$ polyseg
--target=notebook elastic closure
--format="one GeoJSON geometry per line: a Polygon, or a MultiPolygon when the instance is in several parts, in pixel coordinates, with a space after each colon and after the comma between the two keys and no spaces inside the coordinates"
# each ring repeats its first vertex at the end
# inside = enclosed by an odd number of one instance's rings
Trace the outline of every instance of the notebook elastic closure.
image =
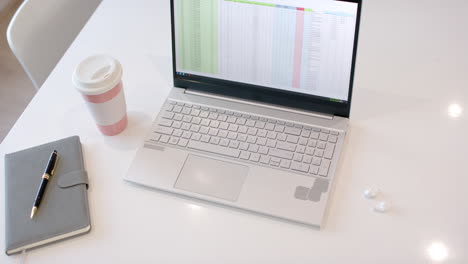
{"type": "Polygon", "coordinates": [[[77,170],[64,174],[58,175],[58,178],[57,185],[62,188],[67,188],[75,186],[81,184],[85,184],[87,189],[88,187],[88,176],[86,171],[82,170],[77,170]]]}

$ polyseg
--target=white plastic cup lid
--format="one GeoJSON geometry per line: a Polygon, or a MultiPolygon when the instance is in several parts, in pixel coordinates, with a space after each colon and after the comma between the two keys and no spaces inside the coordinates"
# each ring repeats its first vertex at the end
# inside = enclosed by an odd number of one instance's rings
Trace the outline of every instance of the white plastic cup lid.
{"type": "Polygon", "coordinates": [[[72,77],[72,81],[76,88],[82,93],[88,95],[94,95],[101,94],[113,88],[121,81],[122,75],[122,67],[118,60],[106,55],[94,55],[83,60],[76,68],[72,77]]]}

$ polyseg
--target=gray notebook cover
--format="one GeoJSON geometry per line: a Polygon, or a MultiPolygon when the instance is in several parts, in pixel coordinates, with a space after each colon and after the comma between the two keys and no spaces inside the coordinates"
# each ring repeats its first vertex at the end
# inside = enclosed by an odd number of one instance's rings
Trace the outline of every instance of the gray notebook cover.
{"type": "Polygon", "coordinates": [[[90,220],[87,193],[88,178],[84,166],[80,141],[77,135],[28,149],[5,155],[5,229],[6,251],[8,255],[20,252],[24,249],[28,249],[88,232],[90,228],[90,220]],[[50,155],[54,149],[58,151],[58,161],[55,172],[48,184],[40,206],[34,218],[30,220],[30,214],[39,185],[50,155]]]}

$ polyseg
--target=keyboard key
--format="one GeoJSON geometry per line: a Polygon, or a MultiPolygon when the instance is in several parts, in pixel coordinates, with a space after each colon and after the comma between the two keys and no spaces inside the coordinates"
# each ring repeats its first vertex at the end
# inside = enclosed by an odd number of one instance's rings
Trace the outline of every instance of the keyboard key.
{"type": "Polygon", "coordinates": [[[303,162],[309,164],[312,162],[312,156],[306,155],[305,155],[303,159],[303,162]]]}
{"type": "Polygon", "coordinates": [[[232,140],[230,140],[229,145],[230,149],[231,148],[237,149],[239,146],[239,142],[232,140]]]}
{"type": "Polygon", "coordinates": [[[238,125],[234,124],[230,124],[228,130],[235,132],[238,130],[238,125]]]}
{"type": "Polygon", "coordinates": [[[182,107],[180,106],[176,106],[173,108],[173,112],[178,113],[180,113],[182,111],[182,107]]]}
{"type": "Polygon", "coordinates": [[[267,135],[267,131],[263,129],[259,129],[257,133],[257,136],[260,137],[266,137],[267,135]]]}
{"type": "Polygon", "coordinates": [[[336,135],[336,137],[339,133],[336,131],[331,131],[330,134],[332,135],[336,135]]]}
{"type": "Polygon", "coordinates": [[[247,127],[245,126],[239,126],[238,132],[241,133],[245,133],[243,134],[247,133],[247,127]]]}
{"type": "Polygon", "coordinates": [[[285,127],[282,125],[276,125],[275,127],[275,131],[278,132],[284,132],[285,127]]]}
{"type": "Polygon", "coordinates": [[[154,132],[162,134],[171,135],[172,135],[172,134],[174,130],[173,128],[164,127],[160,126],[157,126],[154,131],[154,132]]]}
{"type": "Polygon", "coordinates": [[[317,148],[321,149],[325,149],[326,142],[322,141],[319,141],[317,145],[317,148]]]}
{"type": "Polygon", "coordinates": [[[218,114],[216,113],[210,113],[208,117],[210,119],[216,120],[218,118],[218,114]]]}
{"type": "Polygon", "coordinates": [[[214,128],[210,128],[208,134],[213,136],[217,136],[217,135],[219,131],[218,129],[214,128]]]}
{"type": "Polygon", "coordinates": [[[318,139],[319,137],[319,133],[317,132],[311,132],[310,137],[310,138],[314,139],[318,139]]]}
{"type": "Polygon", "coordinates": [[[211,137],[209,144],[210,143],[216,145],[218,145],[220,140],[220,138],[218,137],[211,137]]]}
{"type": "Polygon", "coordinates": [[[182,121],[185,122],[189,122],[187,123],[191,122],[193,117],[188,115],[187,115],[183,117],[182,121]]]}
{"type": "Polygon", "coordinates": [[[222,146],[203,143],[199,141],[196,141],[190,140],[188,145],[186,146],[189,148],[205,151],[218,154],[237,158],[240,154],[240,151],[236,149],[224,147],[222,146]]]}
{"type": "Polygon", "coordinates": [[[303,130],[301,134],[302,137],[306,137],[306,138],[310,137],[310,130],[303,130]]]}
{"type": "Polygon", "coordinates": [[[225,122],[227,119],[227,115],[222,114],[218,116],[218,120],[222,122],[225,122]]]}
{"type": "Polygon", "coordinates": [[[182,135],[182,139],[183,138],[189,139],[191,137],[192,133],[188,131],[184,131],[182,135]]]}
{"type": "Polygon", "coordinates": [[[192,140],[196,140],[196,141],[200,140],[201,136],[201,134],[197,133],[193,133],[191,137],[192,140]]]}
{"type": "Polygon", "coordinates": [[[331,161],[329,160],[324,159],[319,169],[319,173],[317,173],[321,176],[327,176],[331,161]]]}
{"type": "Polygon", "coordinates": [[[197,125],[192,124],[190,128],[190,131],[194,132],[198,132],[200,128],[200,127],[201,126],[197,125]]]}
{"type": "Polygon", "coordinates": [[[253,120],[246,120],[248,121],[244,124],[247,126],[251,127],[255,126],[255,121],[253,120]]]}
{"type": "Polygon", "coordinates": [[[182,138],[180,139],[179,140],[178,145],[183,147],[187,146],[188,142],[188,139],[182,138]]]}
{"type": "Polygon", "coordinates": [[[318,174],[319,167],[314,165],[311,165],[309,171],[309,173],[316,175],[318,174]]]}
{"type": "Polygon", "coordinates": [[[220,122],[216,120],[212,120],[210,123],[210,127],[217,128],[218,128],[218,127],[220,123],[220,122]]]}
{"type": "Polygon", "coordinates": [[[210,138],[210,136],[208,135],[202,135],[200,140],[201,142],[205,142],[205,143],[209,142],[210,138]]]}
{"type": "Polygon", "coordinates": [[[276,141],[274,140],[268,139],[267,141],[267,145],[268,147],[272,147],[272,148],[276,147],[276,141]]]}
{"type": "Polygon", "coordinates": [[[170,144],[174,145],[178,143],[179,139],[178,137],[173,137],[175,136],[171,137],[170,136],[169,143],[170,144]]]}
{"type": "Polygon", "coordinates": [[[315,149],[311,147],[307,147],[305,153],[312,156],[314,153],[315,149]]]}
{"type": "Polygon", "coordinates": [[[222,138],[226,138],[228,134],[228,131],[224,130],[220,130],[218,134],[218,136],[222,138]]]}
{"type": "Polygon", "coordinates": [[[261,145],[259,146],[264,146],[266,145],[267,139],[265,138],[259,137],[261,138],[257,138],[256,144],[261,145]]]}
{"type": "Polygon", "coordinates": [[[240,125],[244,125],[246,121],[246,119],[244,118],[238,118],[236,122],[236,124],[240,125]]]}
{"type": "Polygon", "coordinates": [[[249,144],[244,142],[241,142],[239,145],[239,149],[244,150],[248,150],[249,146],[249,144]]]}
{"type": "Polygon", "coordinates": [[[203,134],[207,134],[209,130],[209,128],[204,126],[202,126],[201,128],[200,126],[199,132],[203,134]]]}
{"type": "Polygon", "coordinates": [[[272,131],[268,131],[267,136],[267,138],[274,139],[277,137],[277,133],[272,131]]]}
{"type": "Polygon", "coordinates": [[[229,126],[229,124],[225,122],[221,122],[218,127],[219,127],[219,129],[227,130],[229,126]]]}
{"type": "Polygon", "coordinates": [[[183,117],[183,115],[181,114],[175,114],[173,118],[174,120],[181,121],[183,117]]]}
{"type": "Polygon", "coordinates": [[[235,116],[230,116],[227,118],[227,122],[230,123],[235,123],[237,119],[235,116]]]}
{"type": "Polygon", "coordinates": [[[308,146],[311,147],[316,147],[317,140],[313,139],[309,139],[308,142],[308,146]]]}
{"type": "Polygon", "coordinates": [[[187,123],[183,123],[181,127],[181,129],[185,130],[189,130],[191,126],[191,124],[187,123]]]}
{"type": "Polygon", "coordinates": [[[207,118],[209,116],[209,112],[203,111],[201,111],[199,115],[201,118],[207,118]]]}
{"type": "Polygon", "coordinates": [[[258,145],[250,144],[248,151],[250,152],[257,153],[259,148],[258,145]]]}
{"type": "Polygon", "coordinates": [[[277,140],[281,141],[285,141],[287,136],[285,135],[287,134],[278,134],[277,136],[277,140]]]}
{"type": "Polygon", "coordinates": [[[309,167],[311,167],[307,164],[302,163],[293,161],[291,165],[291,169],[294,170],[303,172],[307,173],[309,171],[309,167]]]}
{"type": "Polygon", "coordinates": [[[178,121],[174,121],[172,125],[173,128],[180,128],[182,124],[182,122],[178,121]]]}
{"type": "Polygon", "coordinates": [[[164,112],[162,116],[162,118],[171,119],[174,117],[174,113],[168,112],[164,112]]]}
{"type": "Polygon", "coordinates": [[[321,164],[321,160],[323,159],[317,157],[313,157],[312,164],[315,165],[319,166],[321,164]]]}
{"type": "Polygon", "coordinates": [[[301,134],[301,129],[296,128],[292,127],[286,127],[284,131],[284,133],[298,136],[301,134]]]}
{"type": "Polygon", "coordinates": [[[176,102],[171,100],[167,102],[172,105],[176,105],[176,102]]]}
{"type": "Polygon", "coordinates": [[[183,107],[182,112],[183,114],[187,115],[191,113],[191,109],[187,107],[183,107]]]}
{"type": "Polygon", "coordinates": [[[328,138],[328,134],[322,133],[320,133],[320,135],[319,139],[323,141],[327,141],[328,138]]]}
{"type": "Polygon", "coordinates": [[[328,141],[332,143],[336,143],[337,141],[337,136],[331,135],[330,135],[328,139],[328,141]]]}
{"type": "Polygon", "coordinates": [[[265,123],[261,121],[257,121],[255,125],[256,129],[257,128],[263,129],[265,127],[265,123]]]}
{"type": "Polygon", "coordinates": [[[228,134],[227,138],[232,139],[233,139],[233,140],[237,138],[238,134],[234,132],[228,132],[228,134]]]}
{"type": "Polygon", "coordinates": [[[308,139],[303,137],[300,138],[298,143],[300,144],[298,145],[306,146],[308,141],[308,139]]]}
{"type": "Polygon", "coordinates": [[[271,130],[270,131],[274,130],[275,126],[275,125],[271,123],[267,123],[265,126],[266,131],[267,130],[271,130]]]}
{"type": "Polygon", "coordinates": [[[276,148],[277,147],[279,149],[291,151],[295,151],[296,149],[296,145],[294,144],[289,143],[285,142],[277,142],[276,148]]]}
{"type": "Polygon", "coordinates": [[[251,161],[258,162],[260,158],[260,155],[256,153],[251,153],[250,158],[249,160],[251,161]]]}
{"type": "Polygon", "coordinates": [[[162,135],[160,139],[160,142],[167,143],[168,142],[170,137],[167,135],[162,135]]]}
{"type": "Polygon", "coordinates": [[[260,160],[261,163],[265,164],[269,164],[270,160],[270,157],[265,155],[261,155],[260,160]]]}
{"type": "Polygon", "coordinates": [[[305,147],[300,145],[296,147],[296,152],[302,154],[306,153],[305,152],[305,147]]]}
{"type": "Polygon", "coordinates": [[[276,149],[270,149],[269,151],[269,155],[273,157],[276,157],[291,160],[293,157],[293,152],[288,151],[284,150],[276,149]]]}
{"type": "Polygon", "coordinates": [[[316,149],[315,154],[316,157],[322,157],[323,155],[323,150],[320,149],[316,149]]]}
{"type": "Polygon", "coordinates": [[[328,134],[331,132],[329,130],[325,129],[321,129],[322,134],[323,133],[328,134]]]}
{"type": "Polygon", "coordinates": [[[280,167],[289,169],[291,165],[291,161],[289,160],[285,160],[283,159],[280,163],[280,167]]]}
{"type": "Polygon", "coordinates": [[[193,116],[198,116],[200,114],[200,110],[196,109],[192,109],[190,114],[193,116]]]}
{"type": "Polygon", "coordinates": [[[298,139],[299,139],[297,136],[289,135],[288,134],[287,139],[286,141],[288,142],[297,144],[298,143],[298,139]]]}
{"type": "Polygon", "coordinates": [[[293,158],[293,160],[300,162],[302,162],[303,155],[302,154],[294,153],[293,158]]]}
{"type": "Polygon", "coordinates": [[[247,135],[247,142],[250,143],[256,143],[257,137],[249,135],[248,137],[247,135]]]}
{"type": "Polygon", "coordinates": [[[264,155],[268,154],[268,149],[269,151],[268,147],[261,146],[258,151],[260,154],[264,154],[264,155]]]}
{"type": "Polygon", "coordinates": [[[324,153],[324,158],[330,159],[332,158],[335,146],[335,145],[331,143],[327,143],[324,153]]]}
{"type": "Polygon", "coordinates": [[[172,135],[176,137],[180,137],[182,135],[183,131],[180,129],[175,129],[172,135]]]}
{"type": "Polygon", "coordinates": [[[161,135],[162,134],[156,133],[152,133],[150,136],[149,140],[156,141],[158,141],[160,139],[161,135]]]}
{"type": "Polygon", "coordinates": [[[198,117],[194,117],[194,119],[193,117],[191,122],[194,124],[200,124],[201,120],[202,119],[198,117]]]}
{"type": "Polygon", "coordinates": [[[243,134],[238,134],[237,139],[239,141],[243,142],[247,141],[247,135],[243,134]]]}
{"type": "Polygon", "coordinates": [[[160,120],[159,124],[160,126],[171,127],[171,126],[173,122],[172,120],[171,120],[164,119],[160,120]]]}
{"type": "Polygon", "coordinates": [[[228,146],[229,144],[229,140],[225,138],[221,138],[219,144],[222,146],[228,146]]]}
{"type": "Polygon", "coordinates": [[[248,160],[250,156],[250,153],[246,151],[242,151],[240,155],[240,158],[243,159],[248,160]]]}
{"type": "Polygon", "coordinates": [[[255,128],[250,127],[247,132],[249,135],[256,135],[256,134],[258,130],[255,128]]]}

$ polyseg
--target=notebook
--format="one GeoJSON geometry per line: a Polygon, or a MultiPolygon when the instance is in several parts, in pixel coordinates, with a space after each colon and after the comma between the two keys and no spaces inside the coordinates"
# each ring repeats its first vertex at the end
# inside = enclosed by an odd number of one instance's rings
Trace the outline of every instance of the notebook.
{"type": "Polygon", "coordinates": [[[84,165],[80,140],[77,135],[42,145],[5,155],[5,216],[6,230],[5,234],[6,254],[9,255],[57,241],[89,232],[91,228],[87,194],[88,180],[84,165]],[[46,165],[53,150],[57,150],[59,156],[54,175],[51,177],[39,208],[34,218],[30,220],[30,212],[46,165]]]}

